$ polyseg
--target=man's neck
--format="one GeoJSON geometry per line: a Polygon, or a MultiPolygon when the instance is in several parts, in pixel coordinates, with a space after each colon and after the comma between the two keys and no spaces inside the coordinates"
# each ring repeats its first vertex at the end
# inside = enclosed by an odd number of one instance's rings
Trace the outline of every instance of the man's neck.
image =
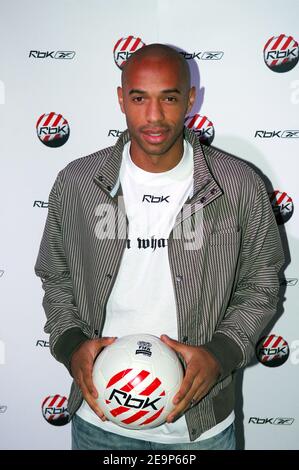
{"type": "Polygon", "coordinates": [[[159,155],[147,154],[144,152],[135,151],[134,143],[132,141],[130,151],[131,158],[134,164],[145,171],[156,173],[164,172],[170,170],[176,166],[180,161],[184,153],[184,149],[183,138],[178,146],[177,144],[177,149],[172,149],[168,152],[164,154],[159,155]]]}

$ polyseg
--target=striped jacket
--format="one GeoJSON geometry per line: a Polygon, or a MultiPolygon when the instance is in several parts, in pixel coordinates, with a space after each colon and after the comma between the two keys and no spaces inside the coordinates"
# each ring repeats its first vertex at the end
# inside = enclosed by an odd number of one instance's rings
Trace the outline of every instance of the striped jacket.
{"type": "MultiPolygon", "coordinates": [[[[168,241],[168,252],[177,309],[178,340],[188,345],[202,345],[220,362],[221,374],[218,381],[200,403],[185,413],[191,442],[227,417],[234,408],[234,371],[246,365],[254,353],[254,348],[260,334],[276,310],[279,286],[278,272],[285,261],[278,229],[264,184],[261,179],[246,163],[212,147],[203,147],[194,132],[185,128],[184,135],[194,148],[194,190],[177,217],[168,241]],[[201,242],[190,250],[190,232],[201,242]],[[191,227],[186,238],[182,226],[187,223],[191,227]]],[[[115,145],[73,161],[59,172],[50,193],[47,219],[35,267],[35,274],[41,278],[44,291],[43,305],[47,319],[44,330],[50,334],[50,349],[53,356],[70,370],[70,360],[73,353],[85,339],[100,337],[104,325],[106,304],[117,275],[126,243],[128,221],[125,212],[118,178],[124,144],[129,140],[129,133],[125,130],[115,145]]],[[[71,417],[83,401],[78,385],[73,381],[69,398],[68,407],[71,417]]]]}

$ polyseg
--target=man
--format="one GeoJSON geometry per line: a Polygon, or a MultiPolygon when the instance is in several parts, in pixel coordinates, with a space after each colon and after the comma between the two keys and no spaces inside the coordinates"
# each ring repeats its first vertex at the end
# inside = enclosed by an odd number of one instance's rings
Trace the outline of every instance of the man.
{"type": "Polygon", "coordinates": [[[164,45],[154,44],[142,48],[131,56],[122,70],[122,87],[117,88],[121,110],[125,114],[128,128],[113,146],[72,162],[59,172],[50,194],[48,216],[35,268],[36,274],[42,278],[45,294],[43,304],[47,317],[45,332],[49,333],[51,352],[57,360],[65,364],[74,379],[70,395],[68,408],[72,419],[73,449],[235,449],[234,422],[234,372],[247,364],[252,356],[257,339],[276,309],[278,289],[278,272],[284,260],[279,234],[266,190],[260,178],[247,164],[211,147],[202,147],[195,133],[183,127],[185,116],[191,111],[195,98],[195,89],[190,87],[189,69],[183,57],[173,49],[164,45]],[[97,394],[91,376],[94,361],[99,352],[114,341],[115,337],[138,332],[155,334],[180,355],[186,367],[184,381],[174,400],[175,407],[163,425],[147,430],[128,430],[108,421],[96,402],[97,394]]]}

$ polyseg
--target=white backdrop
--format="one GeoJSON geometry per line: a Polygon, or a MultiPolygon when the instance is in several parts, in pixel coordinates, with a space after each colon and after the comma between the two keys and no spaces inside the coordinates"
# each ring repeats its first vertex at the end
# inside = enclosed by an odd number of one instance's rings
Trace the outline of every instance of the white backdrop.
{"type": "MultiPolygon", "coordinates": [[[[109,134],[109,130],[125,130],[125,119],[118,107],[116,89],[120,82],[120,70],[114,62],[113,49],[119,39],[131,36],[139,38],[146,44],[159,42],[175,46],[195,56],[190,62],[198,92],[198,100],[193,112],[207,117],[213,124],[215,132],[214,145],[250,162],[267,177],[274,190],[287,194],[296,206],[299,194],[297,180],[299,139],[299,63],[288,71],[279,73],[269,68],[264,61],[263,50],[269,38],[285,34],[299,40],[299,2],[295,0],[228,0],[191,0],[187,3],[180,0],[86,0],[53,0],[49,2],[34,0],[0,0],[0,139],[1,171],[0,200],[1,228],[0,261],[0,449],[70,449],[70,425],[54,426],[44,419],[40,404],[49,396],[68,397],[70,382],[66,369],[52,358],[47,347],[48,338],[43,331],[45,318],[41,303],[43,294],[40,281],[34,274],[34,266],[46,217],[48,195],[58,171],[70,161],[114,143],[116,138],[109,134]],[[44,145],[37,136],[36,124],[41,115],[51,113],[61,114],[69,122],[70,134],[66,144],[55,148],[44,145]],[[285,134],[287,138],[280,137],[285,130],[298,131],[285,134]],[[63,55],[61,51],[76,53],[63,55]]],[[[284,312],[280,302],[277,317],[265,333],[282,337],[289,344],[290,354],[287,360],[278,367],[267,367],[256,360],[242,373],[238,374],[237,426],[239,447],[247,449],[298,449],[299,415],[298,399],[299,343],[297,301],[298,219],[296,207],[293,214],[280,228],[289,262],[285,272],[287,287],[281,287],[285,297],[284,312]]],[[[290,56],[296,61],[296,44],[290,56]]],[[[290,203],[281,210],[285,213],[292,207],[290,203]]]]}

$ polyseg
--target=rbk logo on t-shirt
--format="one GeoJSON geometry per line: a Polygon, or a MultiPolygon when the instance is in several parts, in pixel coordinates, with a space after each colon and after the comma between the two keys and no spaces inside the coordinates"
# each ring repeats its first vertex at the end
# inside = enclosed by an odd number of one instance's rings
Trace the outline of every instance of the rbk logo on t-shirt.
{"type": "Polygon", "coordinates": [[[169,199],[170,195],[166,196],[157,196],[146,194],[144,194],[143,197],[142,202],[156,203],[160,203],[165,202],[169,203],[168,197],[169,199]]]}

